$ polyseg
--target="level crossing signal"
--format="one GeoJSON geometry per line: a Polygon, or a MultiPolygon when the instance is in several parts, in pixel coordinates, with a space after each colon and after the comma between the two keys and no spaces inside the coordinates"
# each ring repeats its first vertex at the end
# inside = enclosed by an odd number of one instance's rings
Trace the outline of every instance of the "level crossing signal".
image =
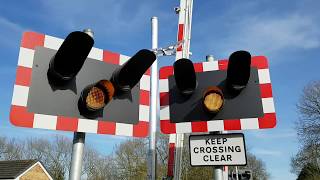
{"type": "Polygon", "coordinates": [[[100,49],[93,47],[94,41],[90,34],[84,32],[76,31],[70,33],[64,40],[51,36],[34,32],[28,32],[24,33],[21,44],[18,63],[17,76],[14,88],[10,117],[12,124],[23,127],[62,130],[77,132],[89,132],[93,133],[144,137],[148,135],[148,126],[150,83],[150,74],[148,69],[156,59],[156,55],[152,51],[145,49],[139,51],[131,57],[105,50],[100,49]]]}
{"type": "Polygon", "coordinates": [[[249,52],[241,50],[233,53],[229,56],[228,60],[198,63],[193,63],[188,59],[180,59],[175,62],[173,66],[164,67],[160,69],[160,123],[162,132],[166,134],[179,133],[205,132],[229,130],[256,129],[272,128],[276,124],[274,107],[267,59],[263,56],[254,56],[253,58],[249,52]]]}

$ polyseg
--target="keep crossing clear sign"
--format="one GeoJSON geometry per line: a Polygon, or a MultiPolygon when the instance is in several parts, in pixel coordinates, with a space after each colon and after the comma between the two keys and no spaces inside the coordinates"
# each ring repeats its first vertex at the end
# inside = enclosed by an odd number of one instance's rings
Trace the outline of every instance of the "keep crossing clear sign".
{"type": "Polygon", "coordinates": [[[190,153],[191,159],[190,157],[190,162],[192,166],[205,166],[209,165],[213,166],[218,165],[246,165],[246,153],[244,137],[243,133],[235,133],[231,134],[220,134],[198,135],[191,135],[189,139],[190,153]]]}

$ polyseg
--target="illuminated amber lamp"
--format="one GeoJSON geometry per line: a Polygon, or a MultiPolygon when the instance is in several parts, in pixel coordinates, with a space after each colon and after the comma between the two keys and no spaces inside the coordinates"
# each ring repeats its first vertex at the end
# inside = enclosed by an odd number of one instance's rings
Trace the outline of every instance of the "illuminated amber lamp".
{"type": "Polygon", "coordinates": [[[202,103],[203,101],[203,106],[206,111],[210,113],[215,114],[219,112],[222,108],[224,103],[224,97],[222,92],[221,89],[215,86],[211,86],[213,87],[208,87],[204,93],[202,103]]]}

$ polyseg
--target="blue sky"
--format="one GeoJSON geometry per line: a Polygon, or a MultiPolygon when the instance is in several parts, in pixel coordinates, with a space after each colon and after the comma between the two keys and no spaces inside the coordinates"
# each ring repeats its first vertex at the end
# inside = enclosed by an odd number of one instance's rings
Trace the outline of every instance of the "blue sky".
{"type": "MultiPolygon", "coordinates": [[[[278,123],[276,129],[245,131],[246,142],[249,149],[257,156],[265,162],[272,179],[278,180],[285,179],[295,179],[295,175],[290,173],[290,157],[295,155],[300,145],[293,128],[298,115],[295,107],[304,86],[314,80],[319,80],[320,52],[320,1],[314,0],[286,0],[276,1],[262,0],[258,1],[222,0],[208,1],[194,1],[191,47],[193,61],[204,61],[206,54],[213,54],[216,59],[223,59],[228,57],[231,52],[241,49],[249,50],[253,55],[264,55],[268,57],[270,66],[270,71],[278,123]]],[[[145,0],[128,1],[122,0],[87,1],[81,0],[48,0],[44,1],[34,0],[28,0],[20,1],[12,0],[3,2],[0,8],[0,52],[1,56],[0,65],[0,96],[2,100],[0,107],[0,135],[20,138],[33,137],[50,137],[57,133],[73,138],[71,133],[29,129],[13,127],[9,122],[9,113],[20,41],[23,31],[35,31],[62,38],[72,31],[79,30],[89,27],[95,31],[95,47],[129,55],[134,54],[137,50],[151,47],[150,28],[150,18],[156,15],[159,19],[159,46],[166,46],[175,42],[178,17],[172,9],[180,4],[178,0],[149,1],[145,0]]],[[[111,152],[114,145],[126,138],[120,137],[87,134],[87,145],[97,148],[101,152],[107,154],[111,152]]],[[[170,65],[174,62],[174,57],[159,59],[160,66],[170,65]]]]}

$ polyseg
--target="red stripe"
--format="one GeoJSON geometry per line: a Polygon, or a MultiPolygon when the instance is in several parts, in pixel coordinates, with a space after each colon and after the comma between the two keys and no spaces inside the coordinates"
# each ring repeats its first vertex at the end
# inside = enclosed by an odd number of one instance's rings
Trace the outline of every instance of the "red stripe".
{"type": "Polygon", "coordinates": [[[57,118],[57,122],[56,129],[58,130],[71,131],[76,132],[78,128],[78,118],[72,118],[68,117],[58,116],[57,118]]]}
{"type": "Polygon", "coordinates": [[[160,94],[160,106],[164,106],[169,105],[169,93],[167,92],[163,92],[161,93],[160,94]]]}
{"type": "Polygon", "coordinates": [[[266,83],[268,84],[260,84],[261,99],[262,98],[266,98],[273,97],[272,92],[272,88],[271,83],[266,83]]]}
{"type": "MultiPolygon", "coordinates": [[[[255,67],[259,69],[267,69],[268,67],[268,62],[266,58],[267,57],[261,56],[254,56],[256,57],[252,57],[251,62],[251,66],[254,67],[255,67]]],[[[226,70],[228,66],[228,60],[219,60],[218,63],[219,67],[219,70],[226,70]]]]}
{"type": "Polygon", "coordinates": [[[276,114],[274,113],[264,113],[266,114],[262,117],[258,118],[259,124],[259,128],[261,129],[270,128],[274,128],[276,125],[276,114]]]}
{"type": "Polygon", "coordinates": [[[226,172],[228,172],[228,166],[223,166],[223,170],[226,172]]]}
{"type": "Polygon", "coordinates": [[[252,57],[251,62],[251,66],[254,67],[258,68],[259,69],[267,69],[268,67],[268,62],[265,56],[254,56],[256,57],[252,57]]]}
{"type": "Polygon", "coordinates": [[[133,126],[133,136],[136,137],[144,137],[148,136],[148,130],[149,122],[139,121],[139,123],[133,126]]]}
{"type": "Polygon", "coordinates": [[[21,47],[32,49],[35,49],[35,47],[40,46],[44,47],[44,43],[45,35],[43,34],[38,33],[34,32],[24,32],[21,43],[21,47]]]}
{"type": "Polygon", "coordinates": [[[119,53],[115,53],[110,51],[104,50],[103,53],[103,61],[109,63],[119,65],[120,61],[120,55],[119,53]]]}
{"type": "Polygon", "coordinates": [[[150,92],[145,90],[140,90],[140,103],[138,104],[145,105],[149,106],[150,104],[150,94],[149,96],[150,92]]]}
{"type": "Polygon", "coordinates": [[[169,177],[173,177],[174,168],[175,150],[175,143],[169,143],[169,152],[168,163],[167,176],[169,177]]]}
{"type": "MultiPolygon", "coordinates": [[[[179,24],[178,29],[178,41],[179,41],[183,40],[184,32],[184,24],[179,24]]],[[[178,51],[182,51],[182,45],[178,47],[177,50],[178,51]]]]}
{"type": "Polygon", "coordinates": [[[224,129],[227,130],[241,130],[241,126],[240,119],[233,119],[231,120],[224,120],[224,129]]]}
{"type": "Polygon", "coordinates": [[[204,121],[200,122],[191,122],[192,132],[208,132],[207,123],[206,121],[202,122],[204,121]]]}
{"type": "Polygon", "coordinates": [[[203,63],[195,63],[194,66],[195,72],[203,72],[203,63]]]}
{"type": "Polygon", "coordinates": [[[10,121],[13,125],[18,126],[24,127],[33,128],[34,117],[34,113],[29,113],[27,107],[13,105],[11,106],[10,117],[10,121]]]}
{"type": "Polygon", "coordinates": [[[160,68],[159,79],[168,79],[169,76],[173,75],[174,71],[173,73],[173,66],[165,66],[167,67],[162,67],[161,70],[160,68]]]}
{"type": "Polygon", "coordinates": [[[98,123],[98,128],[97,133],[100,134],[109,134],[114,135],[116,130],[116,123],[114,122],[99,120],[98,123]]]}
{"type": "Polygon", "coordinates": [[[19,66],[17,67],[16,78],[16,83],[14,84],[19,85],[26,86],[30,86],[31,82],[32,73],[32,69],[30,68],[19,66]]]}
{"type": "Polygon", "coordinates": [[[170,120],[160,120],[160,122],[161,132],[165,134],[172,134],[176,133],[176,127],[175,123],[171,123],[170,120]]]}
{"type": "Polygon", "coordinates": [[[219,60],[218,63],[219,70],[227,70],[228,64],[228,60],[219,60]]]}
{"type": "Polygon", "coordinates": [[[148,75],[150,76],[151,74],[151,68],[150,68],[143,74],[148,75]]]}

